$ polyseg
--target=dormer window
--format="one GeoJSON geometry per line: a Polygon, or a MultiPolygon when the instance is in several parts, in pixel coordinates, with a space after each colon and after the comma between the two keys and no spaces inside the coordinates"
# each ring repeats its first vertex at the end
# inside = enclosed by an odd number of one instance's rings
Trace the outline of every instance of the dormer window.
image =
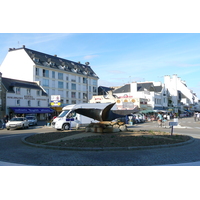
{"type": "Polygon", "coordinates": [[[38,62],[39,62],[39,58],[35,58],[34,56],[33,61],[38,62]]]}

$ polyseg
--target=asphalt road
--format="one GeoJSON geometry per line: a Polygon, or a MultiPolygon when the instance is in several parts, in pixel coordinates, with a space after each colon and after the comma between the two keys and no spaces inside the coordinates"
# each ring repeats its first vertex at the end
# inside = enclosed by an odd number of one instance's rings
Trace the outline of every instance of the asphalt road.
{"type": "MultiPolygon", "coordinates": [[[[0,130],[0,161],[2,161],[2,165],[13,165],[11,163],[15,163],[19,165],[44,166],[142,166],[171,165],[181,163],[187,163],[200,161],[200,122],[194,122],[194,118],[184,118],[178,121],[183,128],[174,128],[174,133],[179,133],[189,135],[195,138],[195,141],[189,144],[181,146],[148,149],[136,150],[93,151],[82,151],[62,150],[38,148],[22,143],[21,138],[36,133],[40,133],[54,131],[52,128],[46,128],[42,126],[35,127],[23,130],[13,130],[9,131],[5,130],[0,130]]],[[[134,129],[163,130],[170,132],[171,128],[158,128],[156,123],[149,122],[131,127],[134,129]]]]}

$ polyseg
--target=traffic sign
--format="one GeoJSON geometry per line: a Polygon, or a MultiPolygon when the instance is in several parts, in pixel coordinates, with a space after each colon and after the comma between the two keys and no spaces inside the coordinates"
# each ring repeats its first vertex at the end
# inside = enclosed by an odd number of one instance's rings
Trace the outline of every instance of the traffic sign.
{"type": "Polygon", "coordinates": [[[177,126],[178,124],[178,122],[169,122],[169,126],[177,126]]]}

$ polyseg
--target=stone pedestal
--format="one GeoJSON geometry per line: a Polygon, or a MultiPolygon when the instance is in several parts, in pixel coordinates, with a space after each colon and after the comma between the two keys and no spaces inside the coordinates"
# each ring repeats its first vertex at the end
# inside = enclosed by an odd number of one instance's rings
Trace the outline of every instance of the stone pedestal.
{"type": "Polygon", "coordinates": [[[122,122],[117,122],[101,121],[103,122],[96,123],[92,123],[87,126],[85,130],[86,132],[103,133],[111,133],[115,132],[126,131],[127,129],[126,125],[122,122]]]}

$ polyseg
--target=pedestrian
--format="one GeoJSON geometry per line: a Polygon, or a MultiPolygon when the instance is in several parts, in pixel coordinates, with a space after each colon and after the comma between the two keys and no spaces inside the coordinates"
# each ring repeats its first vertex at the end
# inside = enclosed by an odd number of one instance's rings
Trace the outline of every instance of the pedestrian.
{"type": "Polygon", "coordinates": [[[163,117],[161,113],[159,112],[157,116],[158,127],[162,127],[162,125],[163,117]]]}
{"type": "Polygon", "coordinates": [[[2,120],[2,129],[6,128],[7,118],[6,114],[2,120]]]}
{"type": "Polygon", "coordinates": [[[194,121],[198,120],[197,119],[197,113],[195,111],[194,116],[194,121]]]}
{"type": "Polygon", "coordinates": [[[200,121],[200,113],[198,111],[197,116],[197,121],[200,121]]]}

